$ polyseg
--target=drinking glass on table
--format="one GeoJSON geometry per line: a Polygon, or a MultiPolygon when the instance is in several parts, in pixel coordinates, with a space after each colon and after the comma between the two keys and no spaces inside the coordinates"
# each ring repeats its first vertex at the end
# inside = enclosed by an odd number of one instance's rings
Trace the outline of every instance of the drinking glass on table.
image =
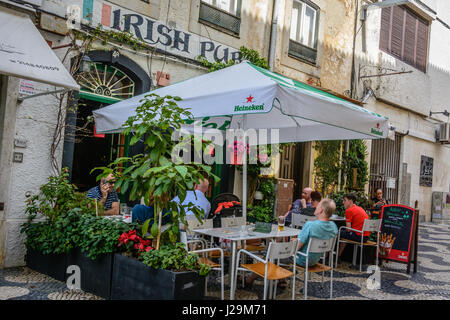
{"type": "Polygon", "coordinates": [[[283,231],[284,229],[285,221],[285,217],[283,216],[279,216],[278,219],[278,229],[279,231],[283,231]]]}

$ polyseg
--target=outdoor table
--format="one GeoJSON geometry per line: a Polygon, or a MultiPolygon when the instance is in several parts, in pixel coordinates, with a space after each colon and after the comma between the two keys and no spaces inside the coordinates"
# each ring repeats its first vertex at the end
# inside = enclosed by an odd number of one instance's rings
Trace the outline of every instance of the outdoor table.
{"type": "Polygon", "coordinates": [[[236,268],[235,264],[236,256],[237,242],[255,239],[271,239],[283,237],[289,237],[298,236],[301,230],[287,227],[285,226],[283,231],[278,231],[278,225],[272,224],[272,231],[268,233],[255,232],[251,230],[255,225],[247,225],[246,230],[242,233],[242,226],[222,228],[194,229],[193,232],[213,237],[222,238],[231,241],[231,250],[232,248],[230,275],[230,300],[234,300],[235,277],[236,268]]]}

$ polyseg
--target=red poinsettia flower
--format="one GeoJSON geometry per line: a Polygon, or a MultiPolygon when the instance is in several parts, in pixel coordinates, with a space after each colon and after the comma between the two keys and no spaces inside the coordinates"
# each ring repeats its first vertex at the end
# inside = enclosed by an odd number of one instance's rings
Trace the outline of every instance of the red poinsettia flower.
{"type": "Polygon", "coordinates": [[[145,248],[145,252],[147,252],[151,250],[152,250],[154,249],[150,246],[149,246],[145,248]]]}

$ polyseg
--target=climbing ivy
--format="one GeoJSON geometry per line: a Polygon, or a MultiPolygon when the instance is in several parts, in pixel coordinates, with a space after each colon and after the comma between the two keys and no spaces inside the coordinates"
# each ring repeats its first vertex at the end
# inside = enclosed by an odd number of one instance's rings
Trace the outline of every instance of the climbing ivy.
{"type": "MultiPolygon", "coordinates": [[[[241,56],[241,60],[248,60],[253,64],[260,67],[269,70],[269,64],[265,58],[260,57],[258,51],[241,46],[240,49],[241,56]]],[[[211,72],[216,71],[233,65],[237,62],[234,60],[230,60],[226,62],[209,62],[206,58],[202,56],[198,56],[197,60],[203,65],[208,68],[208,71],[211,72]]]]}
{"type": "Polygon", "coordinates": [[[342,185],[344,191],[363,190],[366,183],[367,183],[369,174],[368,169],[368,165],[365,159],[367,155],[367,147],[362,140],[349,140],[349,149],[347,153],[343,152],[342,162],[339,161],[339,157],[341,145],[341,141],[317,141],[314,146],[317,156],[314,161],[314,168],[316,188],[320,190],[324,195],[334,191],[338,191],[338,184],[339,174],[341,171],[341,181],[344,182],[344,173],[347,177],[347,181],[346,186],[342,185]],[[357,168],[357,181],[356,188],[353,188],[353,169],[357,168]]]}

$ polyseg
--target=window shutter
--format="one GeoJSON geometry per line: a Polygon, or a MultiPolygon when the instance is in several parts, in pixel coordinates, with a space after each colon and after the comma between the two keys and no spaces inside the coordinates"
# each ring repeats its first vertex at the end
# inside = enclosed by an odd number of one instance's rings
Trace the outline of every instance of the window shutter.
{"type": "Polygon", "coordinates": [[[424,72],[426,71],[427,58],[428,38],[428,23],[420,19],[418,19],[417,37],[416,56],[416,62],[415,64],[418,69],[424,72]]]}
{"type": "Polygon", "coordinates": [[[404,9],[397,7],[393,7],[392,27],[391,38],[391,45],[390,52],[397,57],[402,58],[403,35],[404,17],[404,9]]]}
{"type": "Polygon", "coordinates": [[[382,11],[381,21],[380,40],[380,50],[384,51],[389,52],[389,40],[391,20],[391,14],[392,8],[383,8],[382,11]]]}
{"type": "Polygon", "coordinates": [[[416,48],[416,41],[417,27],[416,29],[418,19],[413,15],[410,12],[406,11],[405,30],[404,44],[403,59],[406,63],[413,65],[415,64],[416,48]]]}

